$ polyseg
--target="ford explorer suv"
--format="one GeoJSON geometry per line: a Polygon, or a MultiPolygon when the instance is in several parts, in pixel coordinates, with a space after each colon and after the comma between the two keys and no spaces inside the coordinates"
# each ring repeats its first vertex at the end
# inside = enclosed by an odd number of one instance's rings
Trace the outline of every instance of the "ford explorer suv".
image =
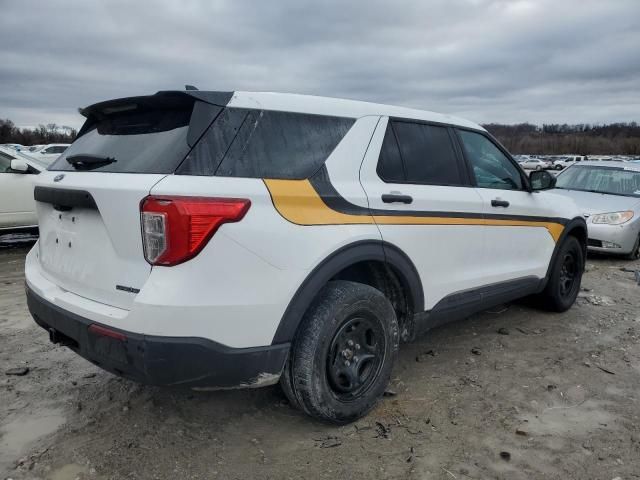
{"type": "Polygon", "coordinates": [[[354,101],[289,94],[185,90],[101,102],[80,110],[87,119],[74,142],[51,167],[37,176],[34,192],[41,236],[26,259],[26,289],[30,312],[52,341],[67,346],[96,365],[125,378],[149,384],[203,389],[253,387],[280,383],[291,404],[314,417],[341,425],[369,412],[386,389],[400,344],[439,325],[520,297],[533,296],[540,306],[558,313],[569,309],[578,294],[585,260],[587,225],[573,201],[547,191],[556,180],[546,171],[532,172],[530,179],[497,141],[475,122],[430,112],[354,101]]]}

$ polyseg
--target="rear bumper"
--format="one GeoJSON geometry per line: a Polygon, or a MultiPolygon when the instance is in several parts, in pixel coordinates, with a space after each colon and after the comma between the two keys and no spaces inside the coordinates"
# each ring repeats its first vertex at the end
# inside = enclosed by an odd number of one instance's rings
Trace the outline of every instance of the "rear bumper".
{"type": "Polygon", "coordinates": [[[290,344],[285,344],[248,348],[231,348],[203,338],[153,336],[130,332],[97,323],[76,314],[67,311],[47,301],[27,286],[26,291],[28,308],[37,324],[49,332],[52,341],[64,344],[86,359],[109,372],[141,383],[163,386],[180,386],[197,389],[218,389],[262,386],[277,383],[287,358],[290,344]],[[98,332],[88,329],[92,324],[108,330],[98,332]]]}

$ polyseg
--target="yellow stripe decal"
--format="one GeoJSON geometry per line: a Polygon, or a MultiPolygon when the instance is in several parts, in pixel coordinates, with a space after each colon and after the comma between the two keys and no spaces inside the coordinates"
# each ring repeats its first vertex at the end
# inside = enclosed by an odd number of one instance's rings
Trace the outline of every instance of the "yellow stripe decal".
{"type": "Polygon", "coordinates": [[[281,216],[294,224],[303,225],[377,224],[400,225],[471,225],[494,226],[521,226],[546,228],[556,243],[565,227],[561,224],[541,221],[514,220],[506,219],[458,218],[432,216],[376,215],[355,215],[342,213],[329,208],[316,191],[308,180],[287,180],[265,179],[265,184],[270,193],[274,206],[281,216]]]}

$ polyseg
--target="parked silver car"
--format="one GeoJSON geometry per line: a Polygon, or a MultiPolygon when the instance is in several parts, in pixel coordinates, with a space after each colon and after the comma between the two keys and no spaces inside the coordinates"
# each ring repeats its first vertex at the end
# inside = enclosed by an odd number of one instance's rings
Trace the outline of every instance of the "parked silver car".
{"type": "Polygon", "coordinates": [[[519,163],[523,168],[531,170],[539,170],[552,168],[552,162],[548,161],[538,158],[531,158],[519,163]]]}
{"type": "Polygon", "coordinates": [[[623,255],[633,259],[640,258],[640,164],[627,163],[586,161],[578,163],[557,176],[556,192],[571,198],[583,210],[588,229],[588,246],[590,250],[623,255]]]}

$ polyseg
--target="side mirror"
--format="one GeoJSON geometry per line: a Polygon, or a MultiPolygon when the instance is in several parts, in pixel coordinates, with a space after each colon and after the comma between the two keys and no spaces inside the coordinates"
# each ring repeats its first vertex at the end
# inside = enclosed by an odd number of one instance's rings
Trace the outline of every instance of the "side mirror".
{"type": "Polygon", "coordinates": [[[545,170],[537,170],[531,172],[529,176],[532,188],[534,191],[545,190],[551,189],[555,187],[556,183],[556,177],[551,174],[545,170]]]}
{"type": "Polygon", "coordinates": [[[10,165],[11,170],[15,173],[28,173],[29,169],[29,165],[24,161],[19,159],[12,159],[10,165]]]}

